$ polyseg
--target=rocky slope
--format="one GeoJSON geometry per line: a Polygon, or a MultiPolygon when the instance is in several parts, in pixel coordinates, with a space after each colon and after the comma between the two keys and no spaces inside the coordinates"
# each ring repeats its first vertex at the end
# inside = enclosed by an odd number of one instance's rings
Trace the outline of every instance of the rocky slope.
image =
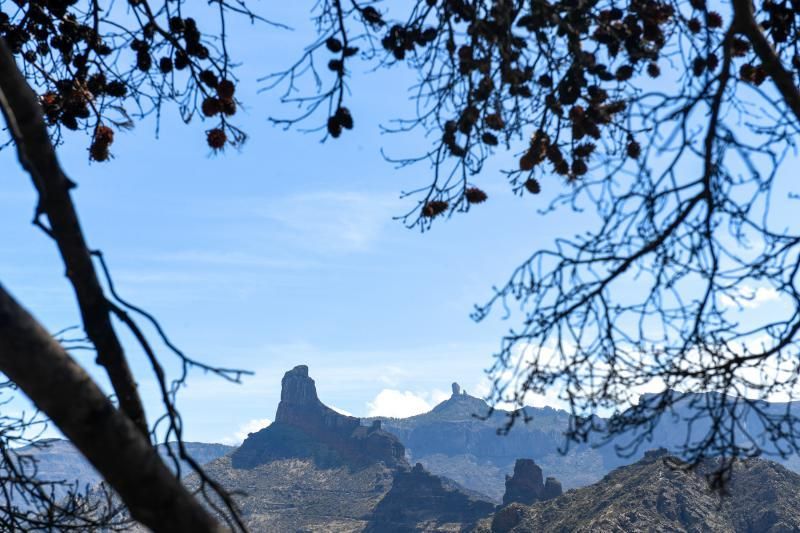
{"type": "Polygon", "coordinates": [[[557,532],[594,533],[618,531],[744,533],[771,533],[800,531],[800,476],[774,462],[762,460],[750,460],[736,464],[729,487],[730,495],[723,497],[710,491],[702,471],[687,471],[680,468],[682,463],[662,451],[648,453],[637,463],[617,469],[592,486],[570,491],[556,499],[527,506],[515,503],[498,511],[492,519],[482,521],[474,531],[484,533],[557,532]]]}
{"type": "MultiPolygon", "coordinates": [[[[394,471],[381,463],[377,463],[354,470],[346,466],[321,468],[311,459],[278,459],[249,468],[235,468],[231,462],[231,457],[227,456],[214,461],[206,466],[206,472],[226,488],[241,492],[236,498],[248,527],[253,531],[298,532],[352,532],[364,530],[369,524],[369,515],[391,488],[394,471]]],[[[196,486],[196,480],[190,477],[189,486],[196,486]]]]}
{"type": "Polygon", "coordinates": [[[450,530],[460,531],[463,525],[475,522],[493,512],[494,505],[486,501],[474,498],[438,477],[424,470],[423,466],[418,463],[411,469],[401,469],[394,476],[391,488],[371,513],[367,531],[376,533],[405,532],[411,528],[423,531],[450,530]]]}
{"type": "MultiPolygon", "coordinates": [[[[419,464],[412,467],[406,462],[404,447],[396,437],[382,429],[379,420],[363,426],[360,419],[339,414],[327,407],[318,399],[314,382],[305,366],[298,366],[286,373],[282,381],[281,401],[273,425],[249,436],[238,450],[207,465],[205,470],[237,497],[246,522],[253,531],[376,532],[441,531],[461,531],[472,527],[478,520],[491,514],[495,507],[492,503],[460,488],[456,483],[431,474],[419,464]]],[[[195,478],[187,481],[193,488],[198,484],[195,478]]]]}

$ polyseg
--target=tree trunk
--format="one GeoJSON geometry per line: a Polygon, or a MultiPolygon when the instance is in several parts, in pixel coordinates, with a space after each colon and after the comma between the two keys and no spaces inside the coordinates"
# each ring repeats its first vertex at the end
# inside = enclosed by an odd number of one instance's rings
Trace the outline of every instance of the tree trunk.
{"type": "Polygon", "coordinates": [[[117,410],[91,378],[50,334],[0,286],[0,371],[16,384],[33,402],[71,441],[117,492],[135,519],[154,530],[173,533],[195,533],[224,531],[219,524],[188,491],[165,465],[152,445],[126,415],[117,410]]]}

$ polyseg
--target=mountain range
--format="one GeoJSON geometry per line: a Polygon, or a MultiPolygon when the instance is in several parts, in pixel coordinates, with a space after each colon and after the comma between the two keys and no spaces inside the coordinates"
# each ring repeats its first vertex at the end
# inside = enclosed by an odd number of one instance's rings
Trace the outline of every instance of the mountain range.
{"type": "MultiPolygon", "coordinates": [[[[314,381],[309,376],[307,366],[300,365],[287,372],[282,379],[281,397],[274,423],[249,436],[237,450],[206,465],[206,472],[232,492],[239,494],[238,501],[248,526],[255,531],[368,531],[376,532],[427,531],[461,531],[470,528],[494,511],[494,504],[481,495],[464,489],[451,480],[431,474],[420,463],[412,466],[407,461],[404,447],[397,437],[383,429],[381,421],[372,421],[366,426],[357,418],[340,414],[324,405],[318,398],[314,381]]],[[[199,482],[193,475],[186,482],[192,488],[199,482]]]]}
{"type": "MultiPolygon", "coordinates": [[[[55,482],[53,489],[56,497],[62,497],[70,490],[80,493],[95,486],[102,481],[102,477],[68,440],[53,438],[39,440],[32,444],[13,450],[25,472],[36,472],[35,477],[43,481],[55,482]]],[[[201,465],[205,464],[232,451],[235,447],[213,443],[185,442],[184,446],[191,457],[201,465]]],[[[167,446],[174,447],[176,443],[160,444],[158,450],[167,465],[175,472],[175,464],[169,457],[167,446]]],[[[181,460],[179,464],[180,471],[184,474],[191,471],[190,466],[181,460]]],[[[26,505],[15,497],[15,504],[22,506],[26,505]]]]}
{"type": "Polygon", "coordinates": [[[487,402],[464,393],[457,384],[453,384],[453,395],[426,413],[402,419],[379,417],[365,421],[380,420],[385,430],[397,436],[406,447],[409,461],[419,462],[433,473],[451,478],[464,486],[482,493],[499,502],[503,497],[505,476],[511,473],[517,458],[531,458],[546,471],[559,479],[566,489],[592,484],[620,463],[611,449],[596,449],[588,445],[572,446],[564,455],[560,451],[565,444],[563,434],[570,420],[567,412],[550,408],[526,408],[529,423],[517,422],[506,435],[498,435],[498,430],[506,424],[509,412],[499,409],[491,411],[487,402]]]}
{"type": "MultiPolygon", "coordinates": [[[[381,417],[364,419],[340,414],[321,403],[307,367],[300,365],[285,373],[275,423],[250,435],[238,449],[216,444],[188,443],[191,455],[221,484],[236,494],[244,516],[253,531],[584,531],[771,531],[800,531],[800,522],[793,509],[800,509],[800,476],[778,464],[761,459],[736,464],[729,499],[709,491],[702,471],[689,471],[665,450],[640,453],[626,460],[619,458],[611,447],[574,446],[565,454],[560,453],[569,414],[552,408],[526,408],[530,423],[517,423],[506,436],[497,434],[509,415],[467,394],[454,383],[452,396],[427,413],[403,419],[381,417]]],[[[76,479],[91,486],[100,479],[67,441],[50,440],[16,451],[37,457],[40,476],[46,479],[76,479]]],[[[677,443],[676,432],[667,425],[656,428],[653,445],[677,443]]],[[[198,480],[190,475],[184,482],[196,489],[198,480]]],[[[664,421],[677,427],[681,416],[664,421]]]]}

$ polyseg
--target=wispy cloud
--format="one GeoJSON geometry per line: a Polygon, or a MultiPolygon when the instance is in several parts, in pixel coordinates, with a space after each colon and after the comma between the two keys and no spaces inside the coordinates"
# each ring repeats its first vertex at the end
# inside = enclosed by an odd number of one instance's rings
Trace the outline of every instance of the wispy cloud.
{"type": "Polygon", "coordinates": [[[238,267],[293,269],[301,268],[314,265],[308,262],[290,258],[284,258],[272,257],[267,255],[227,250],[181,250],[172,252],[166,252],[158,255],[157,260],[164,263],[201,266],[238,267]]]}
{"type": "Polygon", "coordinates": [[[377,240],[385,227],[392,222],[392,216],[397,213],[398,201],[387,195],[366,194],[359,192],[323,192],[311,193],[287,196],[252,208],[252,213],[278,223],[288,234],[293,243],[303,247],[311,247],[315,250],[345,252],[357,252],[366,250],[377,240]]]}
{"type": "Polygon", "coordinates": [[[242,273],[275,270],[294,271],[333,267],[329,256],[366,251],[380,239],[385,228],[392,223],[392,216],[398,212],[398,202],[389,196],[354,192],[314,192],[270,199],[252,198],[229,203],[215,211],[214,215],[224,221],[217,224],[234,238],[230,241],[218,237],[204,241],[204,248],[189,248],[174,250],[142,250],[136,253],[135,268],[117,269],[115,273],[119,281],[138,284],[194,284],[208,282],[229,281],[230,269],[242,273]]]}
{"type": "MultiPolygon", "coordinates": [[[[568,409],[568,404],[560,397],[560,393],[557,389],[551,388],[544,394],[537,394],[530,392],[526,393],[524,399],[524,405],[540,408],[547,407],[564,410],[568,409]]],[[[490,397],[492,392],[492,386],[490,380],[483,380],[478,383],[470,394],[482,398],[490,397]]],[[[493,403],[493,407],[510,411],[518,408],[519,406],[509,401],[502,401],[493,403]]],[[[505,373],[511,375],[510,371],[505,373]]]]}

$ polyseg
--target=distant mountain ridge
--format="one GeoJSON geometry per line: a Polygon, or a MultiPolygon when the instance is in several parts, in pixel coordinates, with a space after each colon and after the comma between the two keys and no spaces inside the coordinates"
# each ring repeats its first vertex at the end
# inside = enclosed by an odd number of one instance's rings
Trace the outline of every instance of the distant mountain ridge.
{"type": "MultiPolygon", "coordinates": [[[[560,452],[570,415],[557,409],[526,407],[527,424],[520,419],[506,436],[496,431],[506,425],[508,412],[490,409],[486,402],[465,393],[454,383],[452,396],[426,413],[402,419],[380,417],[361,419],[335,412],[320,401],[307,367],[301,364],[285,374],[275,422],[263,430],[250,434],[239,449],[217,444],[187,443],[190,454],[226,487],[243,494],[240,502],[255,531],[407,531],[412,525],[422,531],[448,531],[465,529],[494,511],[494,504],[515,502],[531,503],[545,499],[566,503],[565,496],[575,497],[574,489],[557,499],[562,487],[570,490],[600,482],[592,490],[602,490],[611,470],[642,458],[646,448],[679,445],[684,434],[685,402],[705,399],[696,394],[676,406],[675,412],[666,414],[653,433],[653,437],[633,458],[618,458],[612,446],[595,448],[588,444],[572,446],[564,456],[560,452]]],[[[41,479],[78,481],[81,486],[95,484],[100,478],[68,441],[54,439],[16,452],[37,455],[41,479]]],[[[794,478],[777,477],[771,491],[794,490],[794,478]]],[[[765,409],[795,409],[795,404],[765,405],[765,409]]],[[[626,501],[624,493],[608,497],[608,502],[626,501]]],[[[684,478],[690,490],[698,489],[693,478],[684,478]]],[[[796,456],[784,462],[791,467],[800,464],[796,456]]],[[[526,510],[523,514],[535,525],[537,519],[526,510]]],[[[728,524],[718,531],[741,531],[728,524]]],[[[648,471],[655,476],[666,475],[660,470],[648,471]]],[[[511,511],[496,516],[511,517],[511,511]]],[[[523,508],[514,503],[507,508],[523,508]]]]}
{"type": "MultiPolygon", "coordinates": [[[[30,445],[13,450],[13,454],[34,459],[35,466],[25,461],[25,470],[32,472],[34,467],[38,480],[64,483],[53,488],[56,498],[66,496],[68,490],[83,492],[94,487],[102,481],[102,477],[81,454],[69,440],[56,438],[40,440],[30,445]]],[[[234,447],[221,444],[209,443],[187,442],[184,445],[188,453],[198,464],[203,465],[232,451],[234,447]]],[[[169,468],[175,471],[175,464],[168,456],[166,445],[162,444],[157,447],[160,454],[169,468]]],[[[180,461],[181,475],[185,476],[192,471],[187,463],[180,461]]],[[[27,504],[19,498],[14,498],[14,504],[26,509],[27,504]]],[[[172,442],[167,445],[175,447],[176,443],[172,442]]]]}
{"type": "Polygon", "coordinates": [[[405,446],[410,461],[421,463],[433,473],[451,478],[468,488],[487,494],[499,503],[505,490],[505,476],[511,473],[518,458],[531,458],[546,471],[559,479],[566,489],[592,484],[618,464],[615,455],[603,449],[595,449],[588,445],[574,445],[565,456],[559,452],[564,442],[563,433],[569,424],[569,413],[551,408],[525,408],[530,419],[528,423],[518,420],[507,435],[498,435],[498,430],[506,425],[508,412],[498,409],[490,413],[489,405],[483,400],[469,395],[454,383],[451,397],[437,405],[429,412],[402,419],[379,417],[365,419],[365,424],[380,419],[385,430],[396,435],[405,446]]]}
{"type": "MultiPolygon", "coordinates": [[[[453,384],[453,395],[428,412],[406,418],[373,417],[364,421],[380,420],[385,430],[396,435],[405,446],[409,461],[422,463],[432,473],[448,477],[466,487],[488,495],[498,502],[503,496],[505,476],[511,473],[517,458],[531,458],[547,472],[559,479],[566,489],[582,487],[596,482],[613,469],[637,461],[649,449],[664,447],[674,454],[686,440],[686,420],[694,415],[695,404],[701,407],[708,398],[706,394],[683,395],[672,411],[664,413],[653,431],[652,438],[646,441],[629,457],[619,457],[612,443],[597,447],[589,443],[571,443],[566,454],[560,452],[565,445],[564,432],[569,425],[570,413],[548,407],[524,407],[528,422],[518,419],[507,435],[498,435],[496,431],[506,425],[509,413],[501,409],[492,410],[484,400],[466,394],[457,384],[453,384]]],[[[798,404],[764,403],[762,409],[775,413],[800,409],[798,404]]],[[[800,472],[800,457],[793,455],[787,458],[772,456],[767,457],[800,472]]],[[[692,423],[692,440],[700,438],[707,422],[702,417],[692,423]]],[[[758,434],[757,422],[745,415],[743,424],[758,434]]],[[[631,431],[614,442],[624,443],[636,433],[631,431]]],[[[649,402],[655,395],[643,395],[640,401],[649,402]]]]}
{"type": "MultiPolygon", "coordinates": [[[[30,445],[13,450],[15,455],[32,457],[36,461],[38,478],[47,481],[56,481],[77,482],[79,486],[92,486],[100,482],[102,478],[92,466],[80,453],[69,440],[57,438],[41,439],[30,445]]],[[[234,450],[233,446],[215,443],[185,442],[184,445],[189,455],[200,464],[205,464],[234,450]]],[[[162,444],[158,446],[159,453],[171,469],[175,468],[173,461],[169,459],[166,447],[177,445],[172,442],[168,444],[162,444]]],[[[182,474],[188,474],[191,470],[187,463],[181,461],[180,466],[182,474]]]]}

